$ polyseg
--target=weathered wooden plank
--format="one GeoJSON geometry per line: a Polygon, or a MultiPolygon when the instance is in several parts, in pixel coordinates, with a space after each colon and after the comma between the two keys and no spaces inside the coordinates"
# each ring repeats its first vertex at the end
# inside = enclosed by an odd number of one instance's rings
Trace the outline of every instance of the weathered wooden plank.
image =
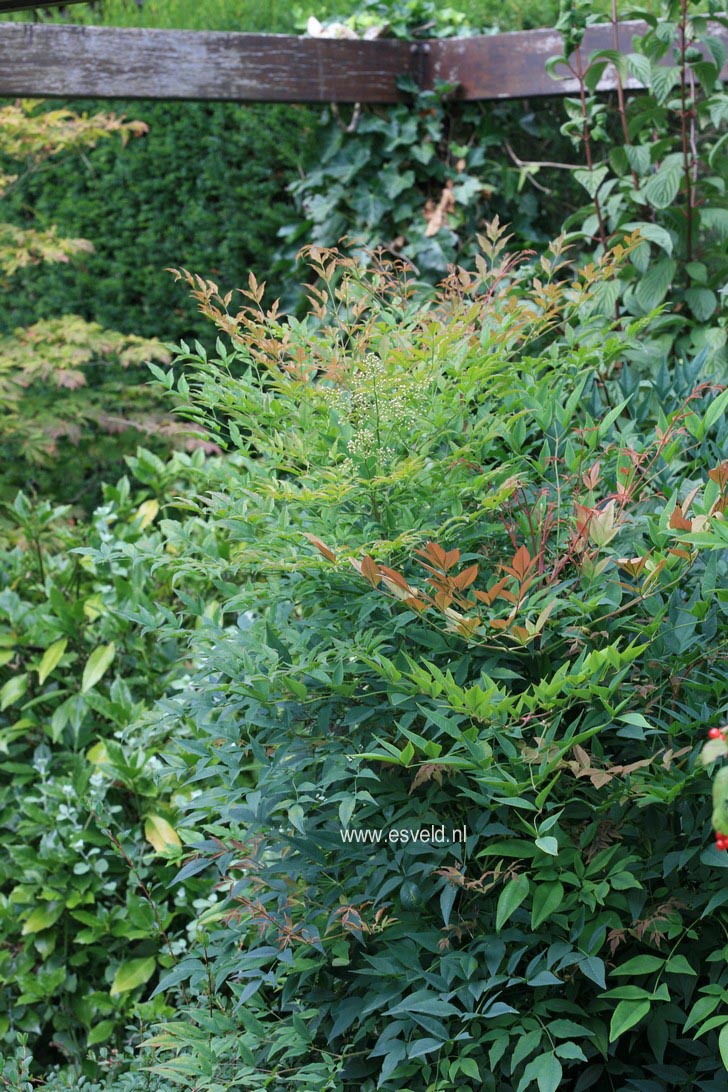
{"type": "Polygon", "coordinates": [[[0,0],[0,14],[32,8],[47,8],[70,4],[74,4],[82,2],[87,2],[87,0],[41,0],[41,3],[36,0],[0,0]]]}
{"type": "Polygon", "coordinates": [[[274,35],[18,23],[0,23],[0,96],[132,98],[254,101],[391,103],[402,100],[396,79],[409,71],[414,56],[407,41],[397,40],[361,41],[274,35]]]}
{"type": "MultiPolygon", "coordinates": [[[[521,32],[466,38],[441,39],[432,43],[427,65],[428,82],[442,81],[459,85],[459,96],[467,100],[506,99],[573,94],[578,88],[578,81],[570,76],[563,65],[556,70],[557,81],[546,71],[546,63],[550,58],[561,54],[563,48],[561,34],[555,30],[543,29],[521,32]]],[[[587,27],[581,51],[584,58],[594,50],[615,48],[614,30],[610,24],[587,27]]],[[[622,53],[633,52],[632,39],[646,32],[646,23],[635,21],[619,24],[618,47],[622,53]]],[[[609,65],[599,85],[601,91],[612,90],[617,85],[614,67],[609,65]]],[[[715,23],[710,30],[728,45],[728,30],[715,23]]],[[[628,78],[624,85],[629,88],[639,88],[639,82],[628,78]]],[[[728,74],[728,65],[723,71],[724,79],[728,74]]]]}
{"type": "MultiPolygon", "coordinates": [[[[439,81],[455,84],[461,97],[471,100],[574,94],[578,86],[575,79],[554,80],[546,70],[546,61],[561,52],[561,37],[556,31],[542,30],[414,43],[398,40],[361,41],[290,36],[43,24],[0,23],[0,96],[184,99],[252,101],[396,103],[404,97],[396,85],[399,76],[410,74],[425,88],[439,81]]],[[[613,27],[601,24],[587,29],[582,52],[614,47],[613,27]]],[[[618,45],[623,52],[630,52],[633,38],[647,29],[642,22],[620,24],[618,45]]],[[[601,91],[613,89],[616,75],[610,65],[600,84],[601,91]]],[[[728,45],[728,31],[716,24],[711,31],[728,45]]],[[[627,81],[627,87],[639,87],[635,81],[627,81]]]]}

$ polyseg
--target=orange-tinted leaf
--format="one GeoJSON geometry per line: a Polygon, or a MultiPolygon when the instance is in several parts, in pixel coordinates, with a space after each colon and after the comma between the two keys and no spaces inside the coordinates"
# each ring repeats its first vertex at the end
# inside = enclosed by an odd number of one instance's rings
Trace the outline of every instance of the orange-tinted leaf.
{"type": "Polygon", "coordinates": [[[453,583],[458,590],[463,590],[470,586],[477,578],[479,569],[476,563],[463,570],[458,576],[453,578],[453,583]]]}
{"type": "Polygon", "coordinates": [[[369,583],[375,586],[380,582],[381,576],[377,564],[369,555],[365,555],[361,564],[361,570],[362,574],[369,583]]]}
{"type": "Polygon", "coordinates": [[[315,536],[309,533],[305,533],[305,537],[309,540],[326,559],[332,562],[336,562],[336,556],[332,550],[328,547],[319,539],[315,536]]]}
{"type": "Polygon", "coordinates": [[[692,531],[692,521],[685,518],[682,507],[677,504],[670,517],[669,526],[671,529],[692,531]]]}
{"type": "Polygon", "coordinates": [[[717,466],[708,471],[708,477],[718,485],[721,491],[724,491],[728,485],[728,460],[725,460],[717,466]]]}

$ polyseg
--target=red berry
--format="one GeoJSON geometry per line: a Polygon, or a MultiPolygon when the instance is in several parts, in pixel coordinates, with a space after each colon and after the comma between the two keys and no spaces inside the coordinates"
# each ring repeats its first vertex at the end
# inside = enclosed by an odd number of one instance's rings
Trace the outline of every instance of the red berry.
{"type": "Polygon", "coordinates": [[[714,739],[723,738],[723,732],[719,727],[714,727],[710,729],[708,734],[710,739],[714,739]]]}

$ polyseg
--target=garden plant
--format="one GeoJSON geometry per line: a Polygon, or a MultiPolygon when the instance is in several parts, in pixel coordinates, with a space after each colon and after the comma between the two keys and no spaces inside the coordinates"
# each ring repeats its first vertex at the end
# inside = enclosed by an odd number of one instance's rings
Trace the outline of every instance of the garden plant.
{"type": "MultiPolygon", "coordinates": [[[[111,168],[111,132],[135,132],[124,119],[19,102],[0,111],[2,154],[34,169],[15,186],[0,256],[19,320],[0,343],[0,398],[4,403],[0,532],[0,1090],[124,1092],[587,1092],[723,1092],[728,1086],[728,371],[723,306],[728,218],[721,14],[712,3],[665,0],[638,14],[649,26],[626,55],[582,50],[587,22],[629,17],[618,5],[562,4],[558,29],[578,94],[549,106],[461,104],[447,87],[387,109],[304,113],[319,160],[270,184],[299,203],[276,209],[260,244],[274,287],[252,272],[235,292],[214,270],[181,261],[136,298],[146,321],[187,294],[200,340],[141,340],[129,315],[122,334],[45,308],[61,281],[30,282],[28,270],[44,259],[86,261],[87,245],[18,215],[21,192],[53,209],[58,180],[46,158],[96,143],[111,168]],[[126,416],[162,422],[187,450],[106,435],[122,389],[126,416]],[[617,71],[610,112],[596,85],[609,64],[617,71]],[[529,134],[548,144],[548,155],[528,151],[529,134]],[[150,379],[127,381],[146,359],[150,379]]],[[[389,34],[464,33],[478,25],[476,2],[455,11],[375,0],[356,13],[326,8],[356,32],[387,21],[389,34]]],[[[211,145],[236,115],[223,105],[170,121],[166,136],[209,125],[211,145]]],[[[220,223],[226,262],[235,267],[236,231],[220,223]]],[[[201,190],[231,197],[220,180],[202,171],[201,190]]],[[[143,155],[127,168],[154,190],[143,155]]],[[[190,222],[211,224],[201,200],[190,222]]],[[[529,26],[542,4],[517,14],[529,26]]]]}

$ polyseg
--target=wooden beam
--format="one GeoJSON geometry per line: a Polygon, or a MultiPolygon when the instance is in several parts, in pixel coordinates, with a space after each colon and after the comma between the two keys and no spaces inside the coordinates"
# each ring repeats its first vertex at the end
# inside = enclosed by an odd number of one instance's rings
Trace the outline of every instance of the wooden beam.
{"type": "Polygon", "coordinates": [[[290,36],[25,23],[0,24],[0,97],[121,98],[304,102],[342,102],[395,103],[404,97],[397,88],[397,78],[410,72],[413,55],[408,42],[396,40],[361,41],[290,36]]]}
{"type": "MultiPolygon", "coordinates": [[[[478,37],[441,39],[434,43],[428,66],[428,82],[440,81],[458,84],[460,97],[469,100],[489,100],[561,95],[571,95],[578,91],[578,83],[563,65],[556,68],[555,80],[545,68],[549,58],[560,55],[563,49],[561,34],[554,30],[542,29],[478,37]]],[[[596,50],[616,48],[612,25],[594,25],[586,29],[582,50],[583,57],[596,50]]],[[[619,24],[618,47],[622,53],[634,52],[632,40],[648,30],[646,23],[634,21],[619,24]]],[[[599,84],[599,90],[608,91],[616,88],[616,72],[610,64],[599,84]]],[[[714,23],[710,31],[728,46],[728,30],[714,23]]],[[[641,86],[640,82],[628,77],[624,87],[635,89],[641,86]]],[[[723,70],[723,78],[728,77],[728,65],[723,70]]],[[[668,55],[664,63],[672,63],[668,55]]]]}
{"type": "Polygon", "coordinates": [[[76,4],[82,2],[87,2],[87,0],[41,0],[41,3],[36,0],[0,0],[0,14],[35,8],[39,9],[71,4],[76,4]]]}
{"type": "MultiPolygon", "coordinates": [[[[410,75],[425,89],[441,81],[457,85],[459,96],[467,100],[517,99],[538,96],[574,94],[578,86],[574,78],[553,79],[546,69],[546,60],[561,53],[561,35],[553,29],[466,38],[410,42],[392,39],[365,41],[273,35],[0,22],[0,97],[120,98],[255,101],[397,103],[406,97],[397,87],[399,76],[410,75]]],[[[614,32],[610,25],[588,27],[583,48],[585,54],[598,48],[614,48],[614,32]]],[[[619,47],[624,52],[632,51],[632,39],[646,30],[644,23],[632,22],[619,27],[619,47]]],[[[615,87],[615,73],[610,65],[599,86],[604,92],[615,87]]],[[[710,30],[728,46],[728,30],[716,24],[710,30]]],[[[640,87],[636,81],[627,80],[626,87],[640,87]]]]}

